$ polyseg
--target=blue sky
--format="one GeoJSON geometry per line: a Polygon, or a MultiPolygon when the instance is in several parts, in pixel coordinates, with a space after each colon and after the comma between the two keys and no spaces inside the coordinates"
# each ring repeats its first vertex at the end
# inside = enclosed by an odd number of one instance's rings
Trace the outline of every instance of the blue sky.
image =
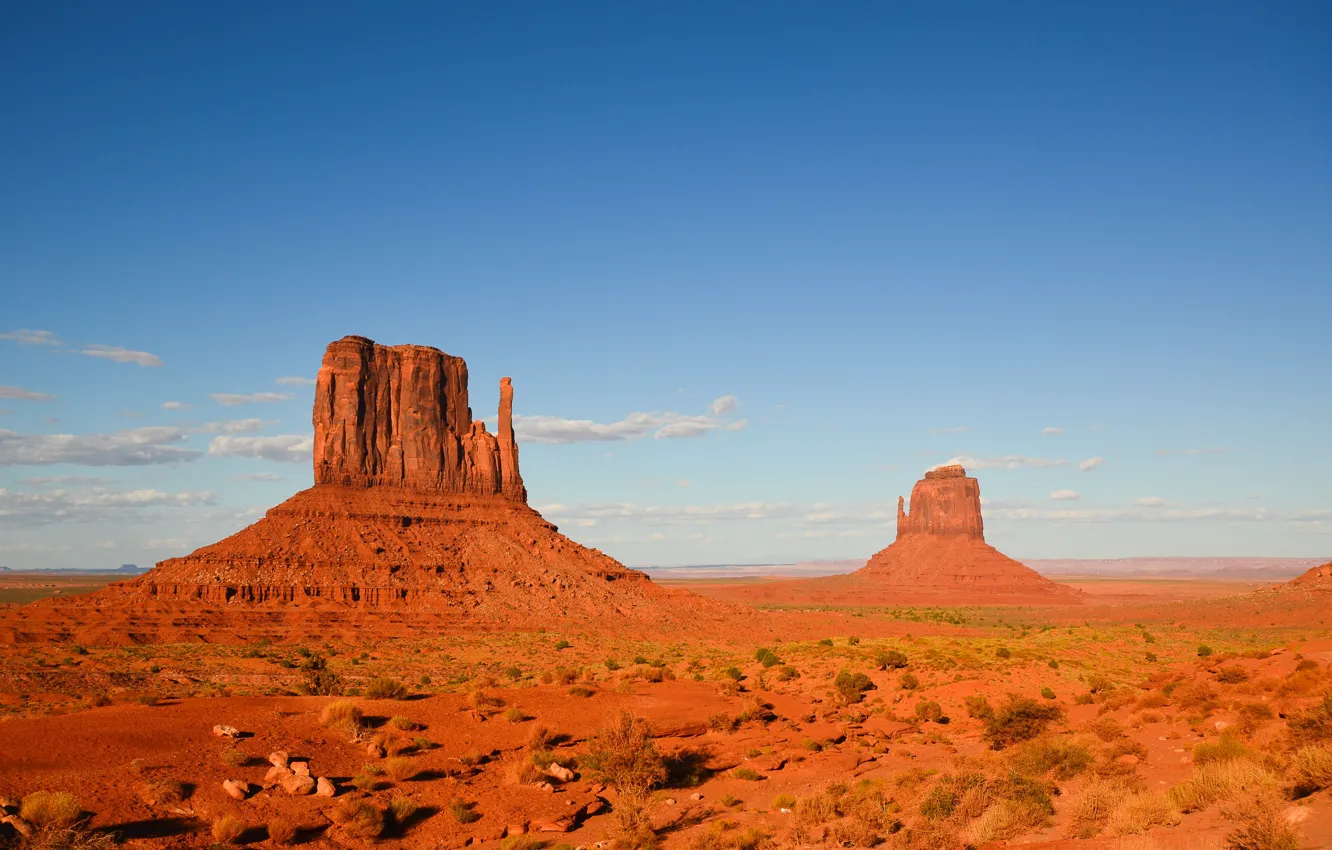
{"type": "Polygon", "coordinates": [[[572,536],[635,566],[865,557],[892,541],[895,501],[931,465],[963,457],[981,482],[990,542],[1021,557],[1332,554],[1332,402],[1327,317],[1332,314],[1332,12],[1324,2],[1209,3],[979,3],[7,4],[0,16],[0,455],[0,563],[15,567],[145,564],[215,541],[309,483],[310,385],[326,342],[348,333],[435,346],[468,359],[476,415],[493,414],[499,376],[513,375],[525,478],[534,504],[572,536]]]}

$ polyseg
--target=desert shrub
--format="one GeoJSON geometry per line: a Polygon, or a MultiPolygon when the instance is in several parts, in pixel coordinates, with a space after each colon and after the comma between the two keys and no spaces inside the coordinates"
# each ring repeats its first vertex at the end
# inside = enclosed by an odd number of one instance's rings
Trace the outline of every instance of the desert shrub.
{"type": "Polygon", "coordinates": [[[874,684],[865,673],[851,673],[846,670],[841,670],[834,681],[834,688],[842,700],[847,704],[857,703],[862,700],[865,692],[874,689],[874,684]]]}
{"type": "Polygon", "coordinates": [[[1118,779],[1091,781],[1080,793],[1071,800],[1068,828],[1068,836],[1074,838],[1091,838],[1099,834],[1109,822],[1110,818],[1129,794],[1129,788],[1118,779]]]}
{"type": "Polygon", "coordinates": [[[899,679],[899,685],[902,690],[916,690],[920,684],[918,678],[910,672],[905,672],[899,679]]]}
{"type": "Polygon", "coordinates": [[[793,810],[797,803],[796,798],[788,794],[777,794],[770,804],[770,808],[779,810],[784,809],[788,809],[793,810]]]}
{"type": "Polygon", "coordinates": [[[1007,659],[1011,657],[1011,651],[1005,647],[1000,647],[995,650],[996,657],[1003,659],[1007,659]]]}
{"type": "Polygon", "coordinates": [[[984,695],[977,694],[967,695],[964,701],[968,715],[970,718],[985,720],[995,715],[993,709],[988,700],[984,695]]]}
{"type": "Polygon", "coordinates": [[[1200,657],[1208,657],[1212,655],[1214,651],[1211,647],[1205,644],[1200,644],[1197,648],[1197,655],[1200,657]]]}
{"type": "Polygon", "coordinates": [[[1263,703],[1244,703],[1238,710],[1238,730],[1242,736],[1250,736],[1265,723],[1273,719],[1274,715],[1271,707],[1263,703]]]}
{"type": "Polygon", "coordinates": [[[219,843],[228,844],[239,843],[239,839],[245,830],[245,825],[239,818],[233,815],[227,814],[218,818],[213,822],[211,830],[214,839],[219,843]]]}
{"type": "Polygon", "coordinates": [[[777,680],[784,682],[797,678],[801,675],[795,667],[788,665],[784,665],[777,671],[777,680]]]}
{"type": "Polygon", "coordinates": [[[1102,717],[1090,722],[1086,726],[1086,730],[1093,734],[1103,742],[1108,743],[1124,737],[1124,730],[1122,725],[1114,719],[1109,717],[1102,717]]]}
{"type": "Polygon", "coordinates": [[[43,790],[30,793],[22,799],[19,813],[21,818],[40,827],[51,827],[56,828],[69,827],[78,821],[81,815],[81,806],[73,795],[67,792],[55,792],[43,790]]]}
{"type": "Polygon", "coordinates": [[[376,791],[386,786],[378,773],[371,772],[368,768],[357,775],[353,777],[350,781],[353,786],[363,791],[376,791]]]}
{"type": "Polygon", "coordinates": [[[833,640],[830,638],[826,638],[818,640],[818,645],[830,647],[833,646],[833,640]]]}
{"type": "Polygon", "coordinates": [[[1226,838],[1226,850],[1297,850],[1300,844],[1300,835],[1284,816],[1280,798],[1273,793],[1263,793],[1245,797],[1223,813],[1237,826],[1226,838]]]}
{"type": "Polygon", "coordinates": [[[512,723],[522,723],[533,718],[520,708],[515,706],[509,709],[504,715],[507,720],[512,723]]]}
{"type": "Polygon", "coordinates": [[[402,700],[408,696],[408,691],[405,685],[399,681],[390,677],[379,677],[372,680],[365,686],[364,694],[367,699],[387,699],[402,700]]]}
{"type": "Polygon", "coordinates": [[[356,703],[350,700],[338,700],[326,705],[322,710],[320,719],[323,726],[352,737],[361,731],[363,719],[362,711],[356,703]]]}
{"type": "Polygon", "coordinates": [[[340,676],[327,668],[326,659],[321,655],[311,653],[304,658],[298,666],[301,671],[302,681],[297,690],[306,695],[339,695],[343,693],[344,685],[340,676]]]}
{"type": "Polygon", "coordinates": [[[1053,689],[1046,687],[1042,687],[1040,693],[1043,698],[1050,700],[1056,699],[1056,694],[1053,689]]]}
{"type": "Polygon", "coordinates": [[[1144,659],[1149,663],[1155,663],[1159,660],[1157,654],[1151,651],[1144,652],[1144,659]]]}
{"type": "Polygon", "coordinates": [[[410,758],[402,757],[388,758],[384,763],[384,769],[387,775],[396,782],[403,782],[409,780],[415,776],[417,772],[415,764],[410,758]]]}
{"type": "Polygon", "coordinates": [[[985,809],[978,818],[969,825],[963,837],[970,843],[983,843],[988,841],[1012,839],[1026,832],[1047,826],[1054,809],[1046,784],[1012,775],[1006,778],[991,783],[988,789],[989,797],[998,800],[985,809]]]}
{"type": "Polygon", "coordinates": [[[248,762],[249,756],[234,746],[228,746],[222,750],[219,757],[223,764],[233,767],[240,767],[248,762]]]}
{"type": "Polygon", "coordinates": [[[999,749],[1037,737],[1053,722],[1061,718],[1064,714],[1058,706],[1042,705],[1031,699],[1014,695],[990,717],[985,720],[984,736],[993,749],[999,749]]]}
{"type": "Polygon", "coordinates": [[[393,822],[401,826],[405,824],[419,809],[418,804],[410,798],[405,796],[394,796],[388,803],[387,812],[393,822]]]}
{"type": "Polygon", "coordinates": [[[923,700],[918,702],[915,708],[915,715],[918,720],[924,722],[944,722],[945,718],[939,702],[923,700]]]}
{"type": "Polygon", "coordinates": [[[1065,738],[1042,736],[1022,744],[1016,749],[1012,761],[1013,768],[1022,775],[1035,777],[1052,775],[1059,780],[1068,780],[1078,775],[1090,767],[1094,759],[1091,749],[1084,744],[1065,738]]]}
{"type": "Polygon", "coordinates": [[[1243,757],[1249,754],[1249,750],[1243,742],[1227,733],[1223,733],[1216,741],[1206,741],[1196,744],[1192,749],[1192,758],[1195,765],[1199,766],[1211,763],[1229,761],[1243,757]]]}
{"type": "Polygon", "coordinates": [[[453,818],[460,824],[468,824],[473,823],[481,818],[481,814],[475,811],[475,804],[458,798],[455,798],[448,803],[448,809],[453,818]]]}
{"type": "Polygon", "coordinates": [[[1332,741],[1332,692],[1328,692],[1320,703],[1308,709],[1292,714],[1287,723],[1287,731],[1293,745],[1298,746],[1304,744],[1332,741]]]}
{"type": "Polygon", "coordinates": [[[298,833],[297,827],[289,821],[280,817],[275,817],[268,822],[267,831],[269,839],[276,844],[284,845],[293,843],[298,833]]]}
{"type": "Polygon", "coordinates": [[[1086,705],[1094,703],[1094,698],[1091,692],[1085,692],[1074,696],[1074,704],[1079,705],[1086,705]]]}
{"type": "Polygon", "coordinates": [[[1275,786],[1276,780],[1261,767],[1244,758],[1226,761],[1216,761],[1199,766],[1188,780],[1170,789],[1169,796],[1171,803],[1185,813],[1203,810],[1216,803],[1228,801],[1241,793],[1252,794],[1275,786]]]}
{"type": "Polygon", "coordinates": [[[402,731],[412,731],[418,728],[418,724],[406,717],[401,715],[395,715],[389,719],[389,725],[402,731]]]}
{"type": "Polygon", "coordinates": [[[527,834],[510,835],[503,839],[500,843],[501,850],[544,850],[547,846],[548,842],[527,834]]]}
{"type": "Polygon", "coordinates": [[[329,815],[333,821],[341,826],[351,835],[368,840],[376,838],[384,831],[384,816],[379,808],[364,800],[343,798],[329,815]]]}
{"type": "Polygon", "coordinates": [[[1177,825],[1181,819],[1178,809],[1173,805],[1167,795],[1156,791],[1139,791],[1127,796],[1111,815],[1108,824],[1108,830],[1112,835],[1119,836],[1136,835],[1153,828],[1177,825]]]}
{"type": "Polygon", "coordinates": [[[1332,786],[1332,746],[1322,744],[1303,746],[1292,755],[1290,774],[1295,781],[1296,787],[1306,794],[1332,786]]]}
{"type": "Polygon", "coordinates": [[[612,723],[598,730],[591,742],[591,750],[585,760],[586,766],[595,774],[624,793],[634,791],[647,791],[667,778],[664,763],[646,723],[625,710],[612,723]]]}
{"type": "Polygon", "coordinates": [[[1217,671],[1216,677],[1217,681],[1224,684],[1237,684],[1248,681],[1249,677],[1248,673],[1242,668],[1238,667],[1225,667],[1217,671]]]}
{"type": "Polygon", "coordinates": [[[536,725],[531,728],[528,737],[527,746],[529,750],[536,751],[542,751],[550,749],[554,744],[557,736],[549,727],[542,725],[536,725]]]}
{"type": "Polygon", "coordinates": [[[733,770],[733,775],[738,779],[749,781],[759,781],[762,777],[760,773],[752,768],[746,767],[740,767],[733,770]]]}
{"type": "Polygon", "coordinates": [[[593,696],[595,694],[595,690],[585,685],[576,685],[569,688],[568,693],[571,696],[586,698],[593,696]]]}
{"type": "Polygon", "coordinates": [[[143,783],[140,790],[145,801],[152,805],[164,805],[170,803],[179,803],[184,799],[186,790],[183,784],[170,778],[160,777],[148,780],[143,783]]]}
{"type": "Polygon", "coordinates": [[[755,654],[755,660],[759,662],[764,668],[770,668],[782,664],[781,660],[773,650],[766,648],[759,648],[755,654]]]}
{"type": "Polygon", "coordinates": [[[1173,689],[1169,695],[1177,708],[1187,711],[1192,711],[1204,714],[1210,713],[1219,705],[1217,689],[1208,682],[1184,683],[1173,689]]]}
{"type": "Polygon", "coordinates": [[[908,667],[908,659],[905,654],[897,650],[888,650],[877,653],[875,660],[880,670],[897,669],[908,667]]]}

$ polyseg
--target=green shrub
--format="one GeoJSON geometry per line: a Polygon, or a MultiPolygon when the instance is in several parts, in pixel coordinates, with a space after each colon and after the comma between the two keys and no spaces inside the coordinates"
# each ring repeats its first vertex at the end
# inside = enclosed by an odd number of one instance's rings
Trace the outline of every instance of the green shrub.
{"type": "Polygon", "coordinates": [[[1064,712],[1057,706],[1040,704],[1029,698],[1010,696],[1007,702],[985,720],[985,738],[993,749],[999,749],[1034,738],[1043,733],[1049,724],[1061,718],[1064,712]]]}
{"type": "Polygon", "coordinates": [[[834,681],[834,688],[845,703],[850,704],[861,702],[865,692],[874,689],[874,684],[865,673],[851,673],[846,670],[841,670],[834,681]]]}
{"type": "Polygon", "coordinates": [[[397,680],[389,677],[380,677],[373,680],[366,685],[364,693],[367,699],[389,699],[400,700],[404,699],[409,695],[406,686],[397,680]]]}
{"type": "Polygon", "coordinates": [[[967,696],[964,700],[967,712],[969,717],[977,719],[986,720],[994,716],[994,711],[988,700],[984,695],[976,694],[972,694],[967,696]]]}
{"type": "Polygon", "coordinates": [[[1249,677],[1247,673],[1243,668],[1235,667],[1226,667],[1219,670],[1216,675],[1217,681],[1223,684],[1238,684],[1247,681],[1249,677]]]}
{"type": "Polygon", "coordinates": [[[935,701],[922,700],[918,702],[915,708],[915,715],[917,719],[922,722],[932,722],[941,723],[946,721],[941,707],[939,703],[935,701]]]}
{"type": "Polygon", "coordinates": [[[740,767],[733,770],[733,775],[738,779],[749,781],[757,781],[761,779],[761,774],[752,768],[748,767],[740,767]]]}
{"type": "Polygon", "coordinates": [[[759,648],[755,654],[755,660],[762,664],[763,668],[769,668],[781,664],[781,660],[773,650],[766,648],[759,648]]]}
{"type": "Polygon", "coordinates": [[[564,639],[561,639],[556,643],[554,648],[558,651],[563,650],[571,646],[570,642],[564,639]]]}
{"type": "Polygon", "coordinates": [[[823,646],[827,646],[829,647],[833,646],[833,640],[830,638],[825,638],[818,641],[818,645],[823,646]]]}
{"type": "Polygon", "coordinates": [[[1149,663],[1156,663],[1158,660],[1158,656],[1153,652],[1149,651],[1145,653],[1145,660],[1149,663]]]}
{"type": "Polygon", "coordinates": [[[1200,657],[1207,657],[1213,655],[1213,649],[1209,646],[1205,644],[1200,644],[1197,649],[1197,655],[1200,657]]]}
{"type": "Polygon", "coordinates": [[[1056,699],[1056,694],[1051,688],[1047,687],[1043,687],[1040,692],[1042,697],[1046,699],[1051,700],[1056,699]]]}
{"type": "Polygon", "coordinates": [[[902,690],[916,690],[920,685],[919,681],[914,674],[908,672],[901,675],[899,679],[899,685],[902,690]]]}
{"type": "Polygon", "coordinates": [[[995,654],[998,658],[1007,659],[1011,657],[1011,652],[1008,648],[1004,647],[1000,647],[996,649],[995,654]]]}
{"type": "Polygon", "coordinates": [[[907,667],[909,662],[907,657],[904,653],[897,650],[885,650],[876,654],[876,662],[880,670],[899,669],[907,667]]]}
{"type": "Polygon", "coordinates": [[[448,809],[456,821],[462,824],[468,824],[473,823],[481,818],[481,814],[475,811],[475,803],[468,802],[458,798],[454,798],[448,805],[448,809]]]}

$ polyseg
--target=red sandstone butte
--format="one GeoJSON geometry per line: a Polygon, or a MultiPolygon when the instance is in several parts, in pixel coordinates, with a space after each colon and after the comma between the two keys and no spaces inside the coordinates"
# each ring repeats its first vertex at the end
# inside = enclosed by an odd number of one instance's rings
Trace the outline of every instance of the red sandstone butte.
{"type": "Polygon", "coordinates": [[[991,597],[1024,597],[1041,596],[1077,598],[1080,592],[1046,579],[1024,565],[1000,553],[984,541],[979,485],[959,464],[932,469],[912,489],[909,514],[903,499],[899,498],[896,541],[875,555],[855,575],[883,586],[901,587],[903,591],[931,592],[962,591],[984,591],[991,597]]]}
{"type": "Polygon", "coordinates": [[[509,377],[501,380],[497,435],[471,416],[466,362],[434,348],[416,345],[384,346],[350,335],[328,345],[317,379],[314,407],[314,485],[270,509],[257,523],[187,556],[165,560],[143,576],[84,597],[45,601],[18,609],[0,631],[7,640],[78,639],[84,640],[243,639],[255,630],[310,631],[352,627],[401,633],[410,621],[416,628],[464,622],[485,627],[529,627],[569,617],[592,627],[634,621],[647,624],[697,626],[700,616],[734,614],[730,607],[681,590],[664,589],[601,552],[574,543],[527,505],[513,428],[513,388],[509,377]],[[389,614],[367,621],[364,612],[389,614]]]}

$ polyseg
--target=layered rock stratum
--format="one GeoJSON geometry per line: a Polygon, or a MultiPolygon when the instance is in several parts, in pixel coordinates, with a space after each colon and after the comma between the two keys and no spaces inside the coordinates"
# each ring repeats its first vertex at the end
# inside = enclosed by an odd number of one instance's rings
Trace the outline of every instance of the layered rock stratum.
{"type": "Polygon", "coordinates": [[[501,379],[497,434],[471,416],[466,362],[437,349],[418,345],[384,346],[350,335],[328,345],[317,379],[314,407],[314,485],[269,510],[262,519],[227,538],[88,596],[23,607],[0,625],[0,640],[56,638],[101,639],[226,639],[247,629],[317,631],[350,626],[389,633],[418,633],[421,627],[521,628],[561,622],[592,627],[626,623],[687,625],[734,609],[685,591],[664,589],[601,552],[572,542],[528,505],[513,428],[513,387],[509,378],[501,379]]]}
{"type": "MultiPolygon", "coordinates": [[[[852,574],[882,587],[900,588],[904,593],[917,594],[922,592],[936,594],[984,592],[987,599],[1044,597],[1053,600],[1077,601],[1082,593],[1052,581],[985,543],[979,484],[960,464],[931,469],[912,489],[909,510],[904,499],[899,496],[896,541],[873,556],[864,567],[852,574]]],[[[969,598],[971,604],[981,600],[969,598]]]]}

